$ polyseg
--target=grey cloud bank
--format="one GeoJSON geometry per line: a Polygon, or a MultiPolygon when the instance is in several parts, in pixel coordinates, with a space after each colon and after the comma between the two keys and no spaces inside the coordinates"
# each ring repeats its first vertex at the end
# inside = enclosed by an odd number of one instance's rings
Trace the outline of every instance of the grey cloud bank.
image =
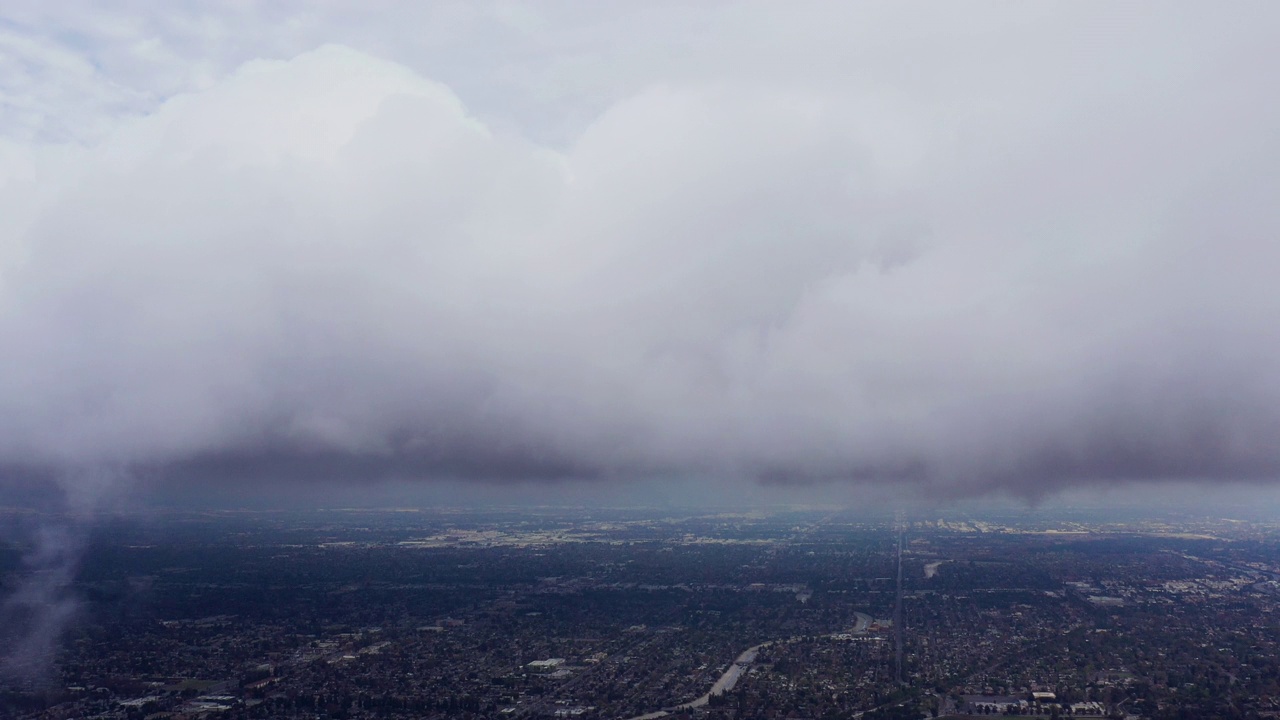
{"type": "Polygon", "coordinates": [[[178,484],[274,480],[639,478],[684,476],[894,484],[919,494],[962,495],[999,491],[1034,497],[1073,485],[1140,480],[1273,480],[1280,472],[1280,297],[1272,277],[1279,266],[1280,110],[1264,9],[1246,16],[1087,18],[1016,11],[949,27],[923,23],[895,44],[858,24],[843,41],[822,25],[809,9],[780,19],[775,33],[729,28],[667,76],[626,91],[562,146],[475,113],[449,88],[406,66],[334,44],[282,61],[256,61],[114,123],[103,139],[79,146],[6,141],[0,197],[0,463],[11,476],[85,477],[84,468],[111,467],[178,484]]]}

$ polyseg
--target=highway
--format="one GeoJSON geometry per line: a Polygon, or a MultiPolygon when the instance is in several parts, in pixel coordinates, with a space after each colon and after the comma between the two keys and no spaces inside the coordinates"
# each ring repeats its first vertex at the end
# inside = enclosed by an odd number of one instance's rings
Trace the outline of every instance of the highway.
{"type": "MultiPolygon", "coordinates": [[[[712,695],[727,692],[735,687],[742,674],[748,670],[751,663],[755,660],[760,649],[782,642],[788,642],[800,639],[799,636],[780,640],[767,641],[748,648],[741,653],[710,689],[707,693],[689,702],[667,707],[641,715],[632,717],[626,720],[656,720],[679,710],[701,707],[708,704],[712,695]]],[[[856,622],[850,633],[860,634],[866,632],[872,620],[871,616],[861,612],[856,612],[856,622]]]]}

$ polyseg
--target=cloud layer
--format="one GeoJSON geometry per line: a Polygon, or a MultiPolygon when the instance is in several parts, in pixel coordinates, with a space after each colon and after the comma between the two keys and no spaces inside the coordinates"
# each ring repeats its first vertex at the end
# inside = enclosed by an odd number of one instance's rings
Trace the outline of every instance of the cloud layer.
{"type": "MultiPolygon", "coordinates": [[[[282,61],[253,61],[199,91],[177,95],[121,124],[93,146],[9,145],[0,212],[0,464],[14,472],[56,473],[102,465],[194,481],[384,477],[509,479],[737,476],[778,481],[847,480],[915,485],[921,492],[1041,494],[1069,484],[1172,479],[1272,479],[1280,471],[1280,301],[1272,278],[1279,264],[1280,112],[1261,45],[1227,27],[1154,27],[1149,38],[1115,37],[1084,24],[1055,37],[990,25],[935,38],[967,49],[961,63],[940,52],[918,60],[787,83],[762,68],[649,84],[612,103],[563,147],[538,142],[504,123],[479,120],[449,88],[401,65],[338,45],[282,61]],[[1005,38],[1004,54],[983,56],[981,39],[1005,38]]],[[[883,61],[899,57],[870,43],[862,52],[883,61]]]]}

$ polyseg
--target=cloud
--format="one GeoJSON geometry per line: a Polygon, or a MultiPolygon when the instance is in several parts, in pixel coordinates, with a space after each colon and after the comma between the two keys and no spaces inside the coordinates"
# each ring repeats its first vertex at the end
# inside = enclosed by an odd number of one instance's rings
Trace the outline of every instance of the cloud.
{"type": "MultiPolygon", "coordinates": [[[[0,249],[0,466],[35,473],[104,466],[188,482],[367,477],[513,479],[741,476],[779,482],[847,479],[957,495],[1002,490],[1036,496],[1070,484],[1173,479],[1272,479],[1280,468],[1280,298],[1269,275],[1278,258],[1276,100],[1261,92],[1256,44],[1226,48],[1219,28],[1151,27],[1139,50],[1119,41],[1082,42],[978,24],[955,35],[922,29],[902,37],[902,49],[938,45],[917,67],[869,68],[853,81],[825,70],[791,83],[761,72],[708,72],[728,50],[715,38],[678,80],[648,83],[612,102],[564,146],[542,143],[502,122],[482,119],[448,87],[402,65],[334,44],[284,61],[253,61],[203,89],[170,97],[86,148],[9,145],[6,215],[0,249]],[[975,51],[974,38],[1027,49],[1029,68],[975,51]],[[952,63],[944,52],[958,42],[971,53],[952,63]]],[[[795,57],[820,58],[834,46],[821,40],[814,50],[788,44],[795,57]]],[[[866,53],[890,59],[872,33],[866,53]]]]}
{"type": "Polygon", "coordinates": [[[4,651],[0,653],[0,677],[32,681],[45,681],[55,657],[59,638],[80,611],[80,600],[70,591],[79,563],[82,540],[72,528],[50,525],[39,528],[33,539],[33,547],[24,558],[23,566],[29,573],[16,582],[12,592],[0,604],[0,638],[4,638],[4,651]]]}

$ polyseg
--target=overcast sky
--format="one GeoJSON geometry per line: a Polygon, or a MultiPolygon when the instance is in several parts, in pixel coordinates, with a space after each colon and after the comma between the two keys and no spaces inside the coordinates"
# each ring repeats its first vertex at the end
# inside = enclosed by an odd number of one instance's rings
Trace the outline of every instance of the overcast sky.
{"type": "Polygon", "coordinates": [[[0,9],[0,471],[11,485],[47,476],[90,496],[118,478],[248,494],[255,486],[378,480],[503,484],[570,480],[593,490],[656,478],[693,487],[863,487],[921,497],[1050,494],[1065,487],[1270,481],[1280,476],[1280,49],[1280,7],[1272,3],[386,3],[208,3],[10,2],[0,9]]]}

